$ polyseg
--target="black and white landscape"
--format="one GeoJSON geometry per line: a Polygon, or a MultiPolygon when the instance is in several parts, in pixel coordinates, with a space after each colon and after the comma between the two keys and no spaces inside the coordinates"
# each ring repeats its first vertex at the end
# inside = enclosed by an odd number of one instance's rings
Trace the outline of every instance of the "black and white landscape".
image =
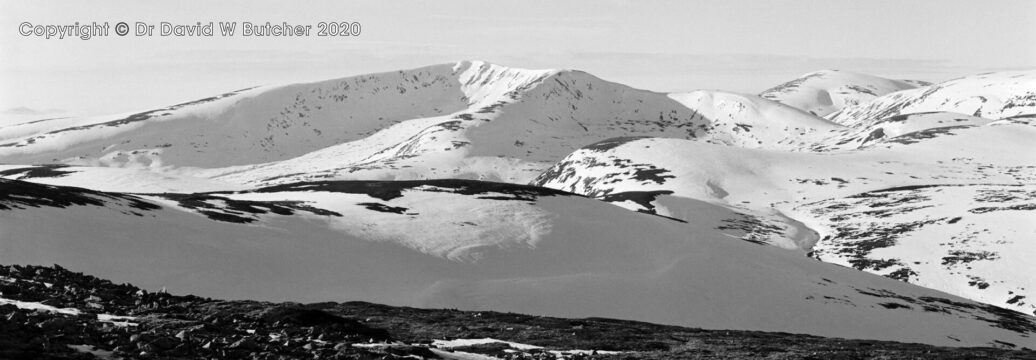
{"type": "MultiPolygon", "coordinates": [[[[56,265],[109,280],[178,295],[279,302],[363,301],[396,306],[506,312],[569,318],[614,318],[693,328],[761,331],[959,347],[1036,348],[1036,123],[1036,71],[1000,71],[931,83],[831,70],[812,72],[756,95],[717,91],[666,93],[637,89],[576,70],[526,70],[477,61],[460,62],[307,83],[243,89],[166,107],[118,115],[45,119],[0,127],[0,264],[56,265]]],[[[48,305],[46,299],[20,299],[4,290],[0,301],[31,310],[48,305]]]]}

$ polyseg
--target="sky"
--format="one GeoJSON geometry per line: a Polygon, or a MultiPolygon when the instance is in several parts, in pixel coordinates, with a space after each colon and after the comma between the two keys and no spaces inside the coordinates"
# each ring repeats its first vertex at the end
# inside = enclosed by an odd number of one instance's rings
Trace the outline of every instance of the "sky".
{"type": "Polygon", "coordinates": [[[648,90],[672,92],[711,88],[753,94],[817,69],[840,69],[897,78],[939,81],[979,72],[1036,67],[1036,1],[913,0],[909,1],[790,0],[786,1],[636,1],[614,0],[547,1],[126,1],[1,1],[0,6],[0,124],[25,119],[140,111],[196,99],[249,86],[306,82],[465,60],[483,60],[507,66],[532,69],[555,68],[584,70],[601,78],[648,90]],[[33,26],[110,23],[109,36],[59,39],[20,34],[21,23],[33,26]],[[313,26],[309,36],[277,37],[244,37],[240,33],[243,22],[313,26]],[[217,23],[214,36],[160,36],[159,23],[178,25],[217,23]],[[360,23],[360,36],[316,36],[318,22],[360,23]],[[143,22],[157,27],[153,36],[115,35],[114,27],[117,22],[143,22]],[[217,22],[235,22],[238,27],[236,36],[220,36],[217,22]]]}

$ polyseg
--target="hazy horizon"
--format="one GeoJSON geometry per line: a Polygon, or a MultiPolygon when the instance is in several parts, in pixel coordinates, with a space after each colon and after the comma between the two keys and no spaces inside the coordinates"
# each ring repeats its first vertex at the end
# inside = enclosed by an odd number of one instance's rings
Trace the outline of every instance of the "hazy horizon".
{"type": "Polygon", "coordinates": [[[703,1],[685,2],[575,1],[560,3],[510,1],[492,4],[474,1],[416,2],[390,6],[377,2],[309,2],[302,4],[235,2],[174,4],[132,1],[69,3],[52,1],[6,2],[0,20],[0,120],[127,112],[163,106],[257,85],[307,82],[465,60],[482,60],[518,68],[558,68],[583,70],[604,79],[652,91],[673,92],[712,88],[753,94],[817,69],[839,69],[895,78],[940,81],[977,72],[1036,67],[1036,25],[1036,1],[977,3],[965,1],[861,2],[823,1],[703,1]],[[75,23],[104,22],[195,24],[222,21],[313,25],[321,21],[359,22],[363,27],[359,37],[151,37],[119,36],[55,39],[19,35],[19,23],[65,25],[75,23]]]}

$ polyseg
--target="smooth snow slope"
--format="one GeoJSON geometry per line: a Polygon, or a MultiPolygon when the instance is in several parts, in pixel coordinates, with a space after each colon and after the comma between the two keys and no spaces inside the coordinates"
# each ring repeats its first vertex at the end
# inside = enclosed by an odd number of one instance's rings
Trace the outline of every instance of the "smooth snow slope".
{"type": "Polygon", "coordinates": [[[1033,347],[1036,323],[1033,318],[920,287],[812,260],[777,248],[728,239],[716,231],[715,205],[696,201],[700,218],[684,223],[652,215],[633,213],[598,201],[535,187],[456,180],[413,182],[326,182],[293,184],[239,193],[132,196],[1,180],[0,199],[0,263],[53,263],[150,288],[220,297],[307,301],[326,300],[364,300],[390,304],[483,309],[573,317],[600,316],[711,328],[751,329],[962,346],[981,345],[1033,347]]]}
{"type": "Polygon", "coordinates": [[[778,85],[759,94],[760,97],[778,102],[807,112],[814,115],[822,117],[847,107],[866,103],[877,97],[898,91],[916,88],[920,84],[925,85],[929,84],[888,79],[871,75],[839,70],[823,70],[809,73],[788,82],[778,85]]]}
{"type": "Polygon", "coordinates": [[[1023,151],[1036,140],[1036,126],[1020,121],[997,121],[988,124],[932,129],[891,137],[852,152],[806,153],[744,149],[676,139],[624,138],[602,142],[578,150],[537,178],[533,184],[596,197],[635,210],[690,220],[701,214],[682,208],[688,199],[712,202],[744,215],[730,218],[728,227],[747,230],[739,237],[812,253],[821,259],[846,265],[1032,314],[1036,305],[1015,297],[1034,298],[1036,264],[1031,261],[1036,245],[1028,235],[1036,231],[1030,220],[1035,209],[1027,186],[1036,185],[1036,153],[1023,151]],[[913,186],[935,186],[907,200],[877,201],[870,192],[913,186]],[[951,260],[964,254],[987,254],[983,256],[964,255],[968,261],[951,260]]]}

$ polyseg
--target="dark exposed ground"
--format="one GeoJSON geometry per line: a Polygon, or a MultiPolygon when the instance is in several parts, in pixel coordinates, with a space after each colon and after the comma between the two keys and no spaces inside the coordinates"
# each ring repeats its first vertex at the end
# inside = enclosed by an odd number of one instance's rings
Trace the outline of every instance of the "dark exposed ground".
{"type": "MultiPolygon", "coordinates": [[[[13,305],[0,305],[0,359],[26,359],[111,358],[223,358],[292,359],[311,358],[346,359],[437,357],[430,344],[433,339],[490,338],[541,346],[549,350],[593,349],[622,351],[616,354],[581,355],[575,358],[614,359],[886,359],[1036,359],[1036,352],[983,348],[952,348],[879,341],[837,339],[793,334],[744,331],[705,330],[599,318],[565,319],[505,313],[395,307],[361,302],[307,304],[230,301],[147,292],[127,284],[120,285],[54,266],[0,266],[0,292],[3,298],[81,310],[79,315],[21,309],[13,305]],[[96,314],[129,315],[132,325],[119,325],[99,320],[96,314]],[[366,344],[386,342],[386,346],[356,347],[351,344],[366,344]]],[[[556,355],[541,350],[515,351],[502,343],[452,349],[459,351],[514,358],[552,358],[556,355]]]]}

